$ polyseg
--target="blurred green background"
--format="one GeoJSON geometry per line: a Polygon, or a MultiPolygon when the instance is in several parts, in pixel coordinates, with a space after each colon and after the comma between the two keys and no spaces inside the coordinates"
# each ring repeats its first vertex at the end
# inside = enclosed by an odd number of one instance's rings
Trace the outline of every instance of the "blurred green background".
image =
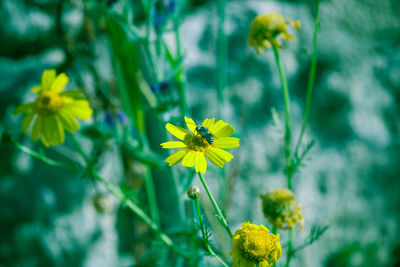
{"type": "MultiPolygon", "coordinates": [[[[305,136],[308,141],[315,140],[315,145],[306,163],[294,177],[294,189],[302,208],[305,225],[304,230],[296,236],[296,244],[301,244],[313,226],[329,225],[329,229],[318,242],[296,255],[291,266],[361,267],[368,266],[400,266],[400,48],[400,0],[322,0],[321,4],[317,72],[310,122],[305,136]]],[[[312,44],[314,1],[227,1],[225,26],[227,63],[225,68],[227,83],[222,95],[223,103],[217,97],[218,70],[216,61],[218,22],[216,1],[186,0],[178,3],[189,112],[196,121],[216,117],[232,124],[241,140],[241,146],[233,151],[235,158],[224,170],[228,181],[221,179],[221,171],[210,164],[206,179],[229,217],[232,229],[236,230],[243,221],[266,225],[258,195],[272,189],[285,186],[282,132],[273,124],[270,110],[274,106],[282,119],[283,104],[278,73],[270,50],[259,56],[246,44],[250,22],[258,14],[276,11],[289,18],[302,21],[302,29],[295,33],[296,40],[287,44],[281,55],[288,76],[292,99],[293,134],[298,137],[303,113],[312,44]]],[[[0,147],[0,266],[137,266],[167,266],[161,261],[163,255],[146,229],[111,196],[89,179],[75,173],[50,167],[3,143],[0,147]]],[[[88,125],[94,124],[104,133],[114,134],[107,122],[107,111],[113,114],[122,109],[117,90],[118,79],[113,66],[113,56],[110,39],[118,28],[109,26],[108,14],[122,14],[142,31],[147,20],[138,0],[108,1],[101,9],[78,0],[0,0],[0,132],[8,131],[21,143],[40,150],[40,145],[32,143],[20,130],[21,118],[11,114],[16,105],[33,98],[28,89],[38,84],[43,70],[51,67],[66,72],[70,78],[69,89],[79,88],[86,91],[96,115],[88,125]]],[[[79,138],[85,150],[96,156],[103,175],[117,186],[127,175],[139,203],[143,198],[141,175],[146,171],[139,162],[125,158],[126,149],[107,138],[93,142],[82,133],[79,138]]],[[[183,187],[178,200],[171,200],[168,194],[172,182],[164,176],[170,169],[159,168],[153,172],[163,228],[173,236],[175,227],[191,221],[183,187]],[[176,218],[181,208],[190,218],[176,218]]],[[[158,134],[161,122],[171,120],[176,114],[177,85],[170,76],[174,71],[166,67],[164,79],[169,83],[167,91],[154,93],[157,99],[169,107],[162,112],[145,108],[147,132],[152,147],[159,154],[158,145],[168,137],[158,134]]],[[[131,46],[129,54],[140,67],[147,83],[152,86],[156,79],[151,73],[142,47],[131,46]]],[[[51,157],[76,157],[68,142],[45,153],[51,157]]],[[[167,44],[175,43],[171,23],[167,21],[163,37],[167,44]]],[[[219,239],[214,242],[228,259],[231,247],[219,239]]],[[[177,182],[183,184],[183,167],[174,167],[177,182]]],[[[215,262],[206,259],[200,266],[217,266],[215,262]]]]}

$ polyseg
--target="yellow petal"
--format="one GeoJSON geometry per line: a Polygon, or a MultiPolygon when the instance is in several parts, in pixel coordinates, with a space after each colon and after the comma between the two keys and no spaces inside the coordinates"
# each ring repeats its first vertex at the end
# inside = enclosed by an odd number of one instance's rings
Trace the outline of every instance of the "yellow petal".
{"type": "Polygon", "coordinates": [[[49,128],[48,123],[48,119],[43,117],[41,120],[41,126],[40,133],[41,139],[43,144],[47,147],[51,146],[51,138],[50,134],[51,134],[49,130],[47,129],[49,128]]]}
{"type": "Polygon", "coordinates": [[[196,172],[200,172],[204,174],[206,172],[207,166],[207,161],[206,161],[204,153],[200,152],[197,152],[195,158],[195,168],[196,172]]]}
{"type": "Polygon", "coordinates": [[[45,123],[46,128],[45,131],[47,131],[48,136],[50,139],[49,141],[50,145],[55,145],[63,143],[65,139],[65,136],[63,128],[61,122],[57,121],[56,117],[55,115],[51,115],[46,118],[46,125],[45,123]]]}
{"type": "Polygon", "coordinates": [[[215,135],[215,133],[221,129],[222,128],[228,125],[229,125],[229,124],[221,120],[218,121],[209,128],[210,132],[215,135]]]}
{"type": "Polygon", "coordinates": [[[75,100],[72,102],[64,105],[63,110],[70,115],[79,119],[88,120],[91,116],[93,112],[94,111],[90,108],[89,103],[87,100],[75,100]]]}
{"type": "Polygon", "coordinates": [[[39,93],[42,89],[42,87],[40,86],[35,86],[31,88],[30,91],[34,93],[39,93]]]}
{"type": "Polygon", "coordinates": [[[34,140],[32,141],[37,142],[39,137],[40,132],[42,128],[42,118],[39,116],[38,115],[34,123],[31,134],[31,140],[34,140]]]}
{"type": "Polygon", "coordinates": [[[65,73],[61,73],[55,78],[51,85],[50,91],[51,90],[56,92],[60,92],[68,83],[69,79],[65,73]]]}
{"type": "Polygon", "coordinates": [[[194,120],[185,116],[185,121],[189,130],[195,135],[196,123],[193,121],[194,120]]]}
{"type": "Polygon", "coordinates": [[[232,155],[228,152],[224,150],[217,148],[213,148],[212,150],[218,157],[224,161],[225,161],[225,163],[230,161],[233,157],[233,155],[232,155]]]}
{"type": "Polygon", "coordinates": [[[165,161],[166,162],[171,166],[176,164],[182,161],[183,157],[189,152],[189,149],[185,148],[183,148],[170,155],[165,161]]]}
{"type": "Polygon", "coordinates": [[[215,142],[215,147],[223,149],[230,149],[235,148],[240,146],[239,142],[239,138],[229,137],[222,137],[224,138],[216,139],[215,142]]]}
{"type": "Polygon", "coordinates": [[[34,106],[34,102],[29,102],[31,103],[25,103],[18,106],[13,112],[14,115],[18,115],[23,113],[30,112],[34,106]]]}
{"type": "Polygon", "coordinates": [[[222,138],[231,136],[234,132],[234,128],[230,125],[228,124],[218,129],[217,131],[213,132],[213,134],[217,139],[221,139],[222,138]]]}
{"type": "Polygon", "coordinates": [[[194,161],[196,154],[196,152],[192,150],[189,150],[189,151],[184,157],[182,161],[182,165],[186,167],[193,167],[194,165],[194,161]]]}
{"type": "Polygon", "coordinates": [[[41,90],[37,91],[39,92],[42,90],[49,90],[51,85],[54,80],[56,76],[56,70],[54,69],[48,69],[50,70],[45,70],[42,75],[41,82],[41,90]]]}
{"type": "Polygon", "coordinates": [[[79,125],[77,121],[63,109],[60,109],[57,113],[58,118],[61,123],[62,123],[63,127],[67,132],[72,133],[78,130],[79,129],[79,125]]]}
{"type": "Polygon", "coordinates": [[[189,134],[190,136],[190,132],[183,128],[178,126],[173,125],[169,123],[166,124],[166,129],[173,135],[177,138],[181,140],[184,140],[186,135],[189,134]]]}
{"type": "Polygon", "coordinates": [[[207,118],[203,121],[202,126],[209,128],[213,125],[214,125],[215,118],[209,119],[207,118]]]}
{"type": "Polygon", "coordinates": [[[186,147],[186,144],[180,141],[169,141],[171,142],[166,142],[161,144],[161,147],[164,148],[179,148],[186,147]]]}
{"type": "Polygon", "coordinates": [[[22,131],[25,133],[27,132],[29,127],[31,124],[31,123],[35,116],[35,113],[28,113],[28,114],[24,119],[21,126],[22,127],[22,131]]]}
{"type": "Polygon", "coordinates": [[[57,132],[56,137],[57,135],[57,144],[61,144],[64,143],[65,139],[65,134],[62,122],[59,120],[58,116],[54,116],[54,121],[56,122],[57,132]]]}
{"type": "Polygon", "coordinates": [[[206,151],[205,154],[210,161],[215,165],[218,167],[222,168],[225,163],[225,161],[221,159],[218,155],[211,150],[213,149],[210,149],[206,151]]]}

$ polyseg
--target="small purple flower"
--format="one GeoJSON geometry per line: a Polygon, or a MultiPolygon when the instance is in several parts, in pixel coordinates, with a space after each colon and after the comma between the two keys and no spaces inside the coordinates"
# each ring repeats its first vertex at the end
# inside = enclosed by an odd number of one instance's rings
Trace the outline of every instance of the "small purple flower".
{"type": "Polygon", "coordinates": [[[158,34],[159,33],[160,33],[163,27],[163,26],[169,17],[175,12],[176,8],[176,0],[157,0],[155,4],[154,15],[154,26],[158,34]]]}
{"type": "Polygon", "coordinates": [[[117,117],[121,124],[123,125],[127,125],[128,123],[128,119],[126,115],[123,111],[119,111],[117,114],[117,117]]]}
{"type": "Polygon", "coordinates": [[[165,91],[169,86],[167,82],[164,81],[157,84],[154,84],[150,86],[152,91],[155,93],[159,93],[165,91]]]}
{"type": "Polygon", "coordinates": [[[115,122],[112,115],[109,111],[105,111],[104,116],[104,120],[106,123],[108,125],[113,128],[116,126],[115,122]]]}

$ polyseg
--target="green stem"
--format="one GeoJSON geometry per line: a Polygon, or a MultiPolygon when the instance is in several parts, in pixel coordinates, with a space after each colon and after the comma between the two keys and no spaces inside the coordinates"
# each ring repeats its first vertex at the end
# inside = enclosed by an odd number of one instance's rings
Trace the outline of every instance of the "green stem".
{"type": "Polygon", "coordinates": [[[203,218],[201,215],[199,203],[198,199],[194,199],[197,213],[199,220],[200,227],[204,243],[204,245],[206,249],[210,254],[211,256],[216,258],[223,266],[228,267],[228,265],[215,253],[211,247],[207,237],[207,235],[204,227],[203,218]]]}
{"type": "Polygon", "coordinates": [[[314,21],[313,45],[313,54],[312,58],[310,71],[309,76],[307,89],[306,104],[302,125],[300,133],[295,150],[294,155],[294,156],[298,156],[298,151],[302,142],[303,137],[308,121],[310,113],[311,102],[312,98],[312,94],[314,85],[316,69],[317,57],[317,40],[319,24],[319,8],[320,4],[319,0],[316,0],[316,13],[314,21]]]}
{"type": "Polygon", "coordinates": [[[220,110],[223,103],[223,91],[226,85],[226,79],[227,81],[226,72],[227,53],[226,36],[224,30],[225,14],[226,0],[218,0],[217,6],[218,8],[218,32],[217,45],[218,43],[217,52],[217,68],[218,78],[217,91],[218,101],[219,105],[218,106],[219,114],[221,117],[220,110]]]}
{"type": "Polygon", "coordinates": [[[228,223],[225,218],[225,217],[222,213],[218,205],[212,195],[203,176],[199,171],[198,174],[198,175],[203,185],[204,189],[205,189],[210,200],[216,211],[219,218],[219,220],[222,224],[231,238],[232,238],[232,233],[229,227],[228,223]]]}
{"type": "Polygon", "coordinates": [[[285,152],[286,164],[287,184],[289,189],[292,190],[292,169],[291,146],[291,141],[290,110],[290,97],[285,73],[279,55],[278,47],[273,44],[273,50],[280,77],[283,93],[284,102],[285,108],[285,152]]]}
{"type": "Polygon", "coordinates": [[[18,143],[14,140],[11,138],[9,141],[10,144],[21,151],[26,153],[31,156],[51,166],[68,169],[72,170],[77,171],[81,170],[81,167],[79,165],[72,163],[62,162],[54,160],[46,156],[42,153],[39,153],[31,149],[30,148],[18,143]]]}
{"type": "Polygon", "coordinates": [[[278,230],[276,226],[272,226],[271,231],[273,234],[277,234],[277,232],[278,230]]]}
{"type": "Polygon", "coordinates": [[[287,256],[286,265],[284,266],[288,267],[290,266],[290,262],[293,255],[293,249],[294,235],[294,231],[292,230],[290,230],[289,235],[288,249],[287,254],[287,256]]]}
{"type": "MultiPolygon", "coordinates": [[[[118,189],[99,175],[94,169],[91,169],[89,174],[94,178],[105,186],[109,191],[111,193],[127,206],[130,210],[134,212],[136,216],[138,216],[142,221],[148,225],[148,226],[165,245],[177,254],[189,260],[190,258],[188,255],[175,246],[172,240],[160,229],[158,224],[152,219],[140,208],[134,203],[130,200],[118,189]]],[[[85,160],[87,165],[91,165],[88,157],[83,151],[79,143],[76,139],[74,135],[70,134],[71,139],[77,151],[85,160]]]]}

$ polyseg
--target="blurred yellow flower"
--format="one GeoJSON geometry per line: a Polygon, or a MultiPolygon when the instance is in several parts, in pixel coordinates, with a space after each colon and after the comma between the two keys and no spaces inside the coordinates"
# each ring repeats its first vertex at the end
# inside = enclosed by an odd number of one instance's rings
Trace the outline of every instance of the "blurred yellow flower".
{"type": "Polygon", "coordinates": [[[64,129],[71,134],[79,129],[79,125],[75,118],[87,120],[91,117],[92,113],[89,103],[84,97],[82,91],[78,90],[73,90],[61,92],[67,84],[69,80],[66,74],[62,73],[56,76],[56,70],[50,69],[43,72],[40,85],[32,88],[31,91],[38,95],[35,101],[22,104],[15,109],[13,114],[19,114],[28,113],[22,123],[22,129],[25,134],[27,132],[31,124],[33,124],[32,131],[30,136],[33,141],[38,142],[39,136],[46,147],[63,143],[65,139],[64,129]]]}
{"type": "Polygon", "coordinates": [[[250,26],[250,34],[248,40],[249,45],[254,47],[258,53],[262,53],[264,50],[264,48],[269,48],[273,45],[279,47],[283,46],[282,45],[281,41],[277,38],[282,37],[286,41],[293,40],[294,36],[288,33],[287,29],[287,25],[292,25],[296,30],[300,29],[300,22],[289,19],[284,18],[281,14],[277,13],[270,13],[268,14],[260,15],[255,18],[252,22],[250,26]]]}
{"type": "Polygon", "coordinates": [[[299,224],[300,228],[298,229],[301,231],[304,225],[303,217],[302,217],[300,204],[297,201],[292,191],[288,189],[276,189],[271,192],[261,195],[263,212],[265,217],[268,219],[271,224],[281,229],[293,229],[296,224],[299,224]]]}
{"type": "Polygon", "coordinates": [[[276,235],[269,233],[269,230],[265,226],[261,225],[260,226],[246,222],[242,223],[241,228],[234,232],[232,240],[233,248],[231,254],[233,258],[233,263],[232,267],[272,267],[281,255],[282,251],[279,240],[281,235],[277,234],[276,235]]]}
{"type": "Polygon", "coordinates": [[[181,149],[170,155],[165,161],[171,166],[181,162],[184,167],[195,167],[196,172],[206,173],[207,165],[206,157],[215,165],[222,168],[224,164],[230,161],[234,156],[222,149],[231,149],[239,146],[239,138],[230,137],[234,132],[234,128],[224,121],[220,120],[215,123],[215,119],[205,119],[201,125],[196,125],[192,119],[185,117],[185,121],[189,131],[181,127],[167,123],[166,128],[169,132],[181,141],[174,141],[162,143],[161,146],[166,149],[171,148],[181,148],[181,149]],[[196,128],[204,132],[212,136],[207,140],[196,128]]]}

